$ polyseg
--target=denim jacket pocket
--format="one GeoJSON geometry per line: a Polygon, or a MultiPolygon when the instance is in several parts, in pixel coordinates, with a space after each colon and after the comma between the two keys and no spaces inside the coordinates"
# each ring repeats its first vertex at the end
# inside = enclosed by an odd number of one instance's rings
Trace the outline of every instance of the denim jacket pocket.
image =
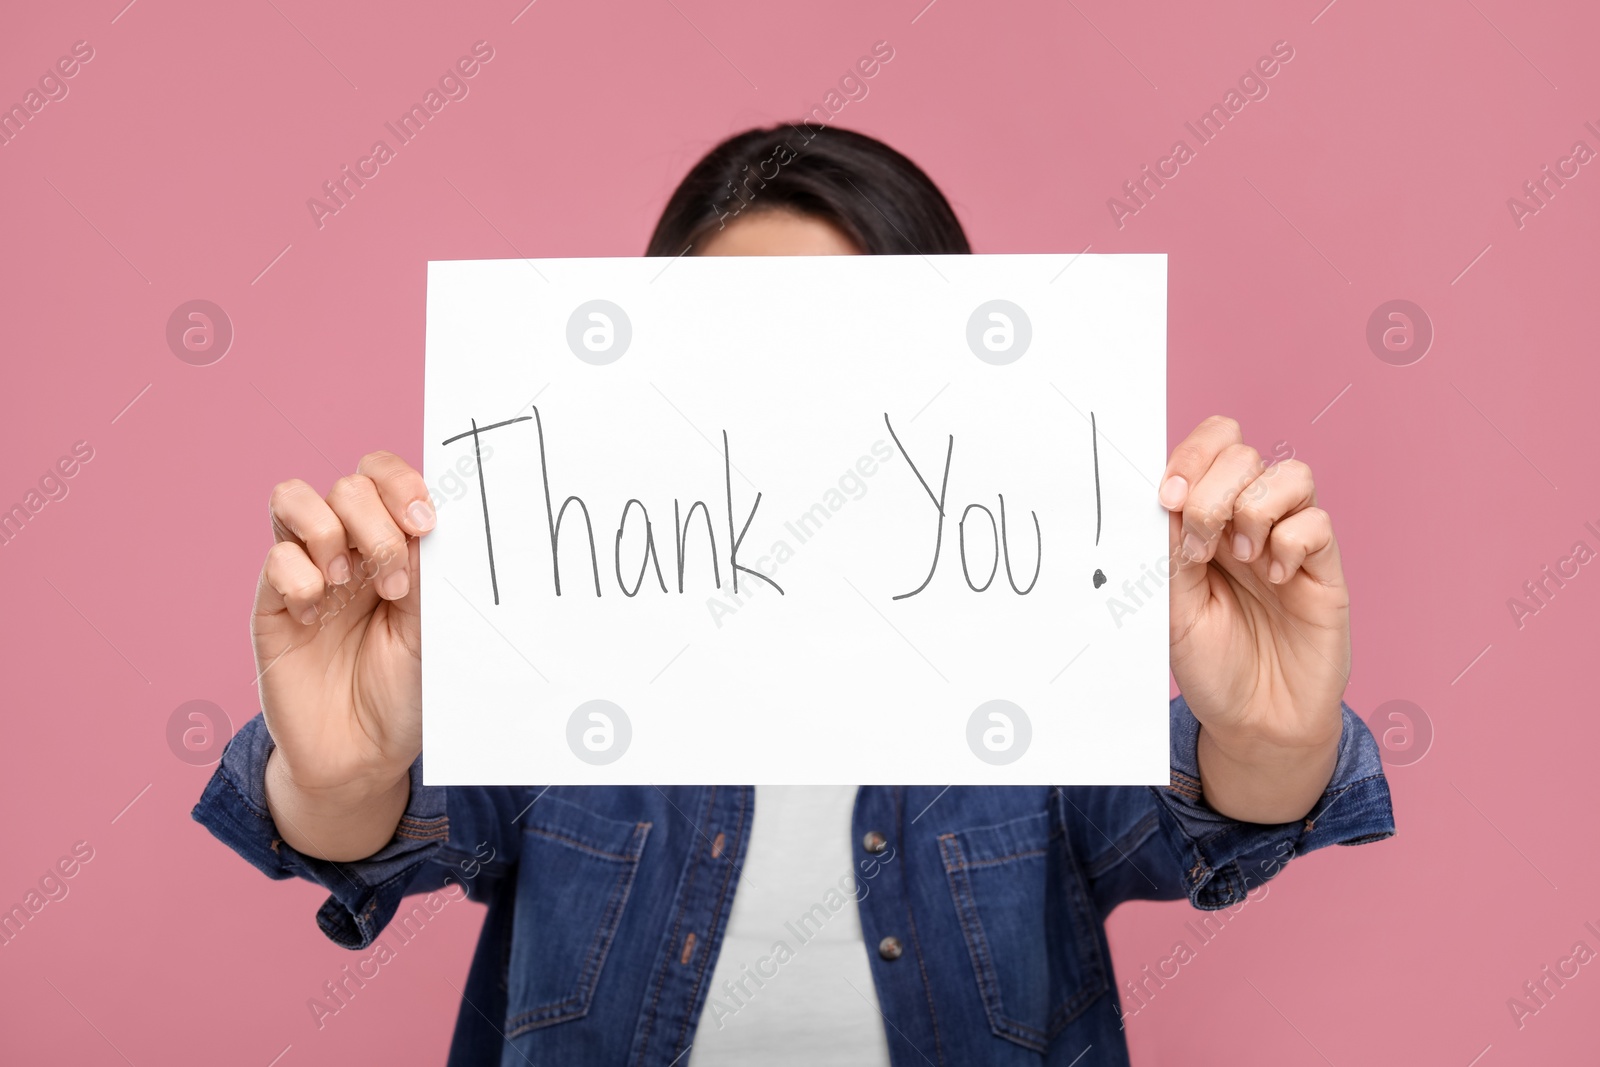
{"type": "Polygon", "coordinates": [[[550,795],[535,804],[524,823],[508,964],[506,1037],[511,1038],[533,1030],[587,1015],[606,958],[628,899],[651,823],[616,821],[550,795]]]}
{"type": "Polygon", "coordinates": [[[991,1031],[1031,1050],[1046,1051],[1050,1041],[1110,987],[1089,898],[1061,827],[1052,825],[1048,811],[1009,822],[943,834],[939,839],[942,858],[991,1031]]]}

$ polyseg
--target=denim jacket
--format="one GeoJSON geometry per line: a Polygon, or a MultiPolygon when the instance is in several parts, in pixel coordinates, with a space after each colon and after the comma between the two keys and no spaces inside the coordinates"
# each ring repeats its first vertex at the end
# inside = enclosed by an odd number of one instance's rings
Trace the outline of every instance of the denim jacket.
{"type": "MultiPolygon", "coordinates": [[[[860,919],[894,1067],[1084,1067],[1129,1063],[1104,919],[1123,900],[1183,898],[1202,910],[1235,906],[1295,856],[1330,844],[1362,844],[1394,833],[1390,796],[1373,736],[1347,706],[1334,778],[1306,819],[1281,825],[1240,824],[1209,809],[1201,795],[1196,747],[1199,725],[1180,696],[1171,703],[1171,780],[1165,787],[860,787],[853,813],[860,919]]],[[[311,879],[332,894],[315,917],[329,939],[354,950],[413,935],[448,894],[481,900],[489,906],[457,1016],[449,1064],[681,1066],[703,1007],[753,824],[754,789],[747,786],[425,788],[419,761],[411,770],[411,797],[392,842],[366,860],[337,864],[301,855],[281,840],[266,807],[264,773],[273,742],[259,715],[235,735],[192,814],[217,837],[270,877],[311,879]]],[[[341,988],[353,994],[359,969],[348,969],[341,988]]]]}

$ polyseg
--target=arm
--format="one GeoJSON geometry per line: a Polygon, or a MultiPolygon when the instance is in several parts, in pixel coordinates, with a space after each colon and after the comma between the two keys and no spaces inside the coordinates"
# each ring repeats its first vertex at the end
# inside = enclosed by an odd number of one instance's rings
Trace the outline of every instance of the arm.
{"type": "Polygon", "coordinates": [[[330,939],[347,948],[365,948],[381,933],[406,895],[441,893],[453,899],[485,899],[514,870],[519,858],[521,838],[520,818],[540,793],[533,787],[464,788],[423,786],[421,758],[408,769],[408,801],[389,837],[357,860],[334,862],[298,849],[280,833],[267,796],[267,769],[278,749],[259,714],[236,732],[193,811],[193,818],[257,869],[275,879],[300,878],[322,886],[330,894],[315,915],[318,925],[330,939]]]}
{"type": "Polygon", "coordinates": [[[409,774],[402,770],[392,781],[356,781],[314,790],[297,785],[279,749],[273,748],[264,771],[265,794],[270,813],[284,841],[301,853],[326,860],[355,861],[372,855],[392,839],[411,796],[409,774]]]}
{"type": "Polygon", "coordinates": [[[1331,779],[1337,755],[1338,732],[1334,730],[1300,743],[1282,744],[1247,736],[1219,739],[1218,731],[1202,729],[1198,735],[1197,752],[1203,795],[1216,811],[1247,822],[1271,824],[1296,820],[1308,813],[1331,779]]]}
{"type": "Polygon", "coordinates": [[[274,488],[269,509],[275,542],[266,559],[258,585],[252,627],[265,721],[275,743],[263,773],[268,809],[283,840],[299,852],[322,859],[351,862],[372,855],[392,839],[410,797],[409,769],[421,751],[420,625],[418,539],[434,527],[434,515],[422,476],[393,453],[377,452],[362,458],[356,474],[339,479],[325,498],[296,478],[274,488]]]}
{"type": "Polygon", "coordinates": [[[1172,671],[1200,728],[1196,749],[1202,794],[1218,813],[1246,822],[1273,824],[1303,818],[1312,808],[1334,774],[1342,728],[1341,702],[1350,666],[1349,597],[1328,513],[1318,508],[1310,467],[1288,454],[1270,466],[1242,440],[1239,424],[1228,418],[1205,419],[1171,454],[1158,494],[1168,512],[1172,671]]]}
{"type": "Polygon", "coordinates": [[[1202,728],[1181,696],[1170,706],[1170,785],[1155,787],[1063,787],[1054,791],[1087,880],[1089,892],[1102,919],[1122,902],[1135,899],[1187,899],[1204,911],[1235,907],[1282,871],[1292,859],[1328,845],[1355,845],[1383,839],[1395,833],[1394,814],[1377,744],[1364,722],[1347,707],[1341,709],[1342,728],[1335,746],[1332,778],[1300,816],[1276,823],[1244,822],[1218,812],[1201,794],[1197,750],[1202,728]]]}

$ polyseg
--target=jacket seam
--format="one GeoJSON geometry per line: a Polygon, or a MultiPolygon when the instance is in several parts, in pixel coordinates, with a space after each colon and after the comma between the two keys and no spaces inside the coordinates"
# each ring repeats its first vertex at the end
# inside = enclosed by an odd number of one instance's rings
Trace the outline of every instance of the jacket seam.
{"type": "MultiPolygon", "coordinates": [[[[533,834],[563,843],[581,851],[601,858],[624,863],[636,862],[639,855],[620,854],[607,851],[562,834],[535,826],[523,826],[523,833],[533,834]]],[[[633,834],[637,835],[639,826],[648,826],[653,824],[639,823],[634,826],[633,834]]]]}
{"type": "Polygon", "coordinates": [[[1153,808],[1119,840],[1108,839],[1112,845],[1112,851],[1086,866],[1086,873],[1092,878],[1098,878],[1107,871],[1125,861],[1132,862],[1127,858],[1159,830],[1159,814],[1153,808]]]}
{"type": "MultiPolygon", "coordinates": [[[[738,867],[728,858],[727,863],[728,868],[717,901],[716,907],[712,913],[712,922],[718,922],[723,912],[723,906],[726,901],[729,882],[733,879],[738,867]]],[[[698,998],[706,977],[706,973],[711,962],[712,954],[708,951],[700,955],[691,1001],[691,1006],[698,998]]],[[[737,832],[740,841],[744,842],[744,831],[749,800],[749,795],[744,788],[740,788],[740,814],[737,832]]],[[[692,1012],[685,1012],[684,1019],[677,1042],[677,1047],[682,1047],[688,1032],[692,1012]]],[[[717,851],[714,844],[711,851],[717,851]]]]}
{"type": "MultiPolygon", "coordinates": [[[[911,903],[910,886],[906,886],[902,894],[909,935],[916,957],[930,1017],[930,1023],[935,1042],[935,1054],[940,1066],[946,1062],[943,1053],[937,1011],[933,997],[911,903]]],[[[903,788],[896,787],[894,794],[896,824],[900,838],[904,840],[903,788]]],[[[902,870],[901,877],[903,886],[910,876],[909,870],[902,870]]]]}
{"type": "MultiPolygon", "coordinates": [[[[648,1046],[659,1010],[660,999],[670,965],[672,946],[678,944],[684,918],[701,865],[696,857],[691,862],[688,881],[681,890],[673,921],[672,934],[668,941],[667,958],[657,972],[655,986],[649,1010],[645,1017],[637,1056],[633,1062],[643,1064],[648,1053],[648,1046]]],[[[718,786],[710,786],[705,817],[708,821],[715,808],[715,800],[718,786]]],[[[696,843],[694,854],[697,858],[702,844],[709,846],[704,840],[704,833],[695,825],[701,841],[696,843]]]]}

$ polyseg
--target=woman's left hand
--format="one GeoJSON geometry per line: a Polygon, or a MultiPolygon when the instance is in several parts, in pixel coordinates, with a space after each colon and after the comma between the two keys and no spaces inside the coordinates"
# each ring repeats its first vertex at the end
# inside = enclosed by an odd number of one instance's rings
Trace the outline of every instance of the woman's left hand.
{"type": "Polygon", "coordinates": [[[1342,726],[1341,701],[1350,669],[1349,599],[1330,519],[1318,506],[1310,467],[1292,457],[1267,466],[1257,451],[1243,443],[1239,423],[1226,417],[1207,418],[1172,452],[1160,483],[1159,499],[1169,513],[1170,663],[1180,689],[1201,726],[1199,756],[1206,802],[1223,813],[1245,821],[1275,823],[1301,818],[1315,803],[1331,776],[1342,726]]]}

